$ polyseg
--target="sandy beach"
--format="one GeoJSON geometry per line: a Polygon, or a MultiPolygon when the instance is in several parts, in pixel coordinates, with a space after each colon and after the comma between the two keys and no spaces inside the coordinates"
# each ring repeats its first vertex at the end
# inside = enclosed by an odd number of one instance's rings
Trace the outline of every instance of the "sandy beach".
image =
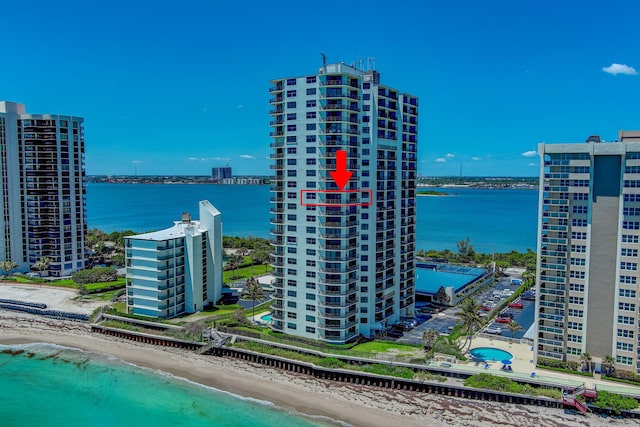
{"type": "Polygon", "coordinates": [[[0,344],[44,342],[73,347],[96,353],[107,354],[139,366],[160,370],[209,386],[244,396],[269,401],[284,409],[309,415],[327,417],[354,426],[386,427],[396,424],[406,426],[565,426],[638,425],[632,420],[605,419],[595,416],[569,415],[558,409],[496,403],[403,391],[386,390],[320,380],[238,360],[199,355],[183,350],[145,345],[90,333],[87,324],[58,321],[0,311],[0,344]]]}

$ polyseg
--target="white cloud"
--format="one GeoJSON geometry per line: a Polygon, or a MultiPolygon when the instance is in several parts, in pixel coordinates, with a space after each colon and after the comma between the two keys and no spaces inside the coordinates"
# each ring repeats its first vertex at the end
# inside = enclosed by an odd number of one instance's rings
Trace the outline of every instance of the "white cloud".
{"type": "Polygon", "coordinates": [[[533,167],[538,165],[535,163],[529,163],[528,166],[533,167]]]}
{"type": "Polygon", "coordinates": [[[471,158],[472,160],[477,161],[482,160],[480,159],[482,158],[478,157],[475,156],[471,158]]]}
{"type": "Polygon", "coordinates": [[[451,153],[447,153],[445,157],[448,158],[454,158],[455,156],[455,154],[451,153]]]}
{"type": "Polygon", "coordinates": [[[537,152],[535,150],[531,150],[522,153],[522,156],[527,157],[533,157],[537,156],[537,152]]]}
{"type": "Polygon", "coordinates": [[[620,74],[631,75],[637,75],[638,73],[633,67],[623,64],[612,63],[611,66],[602,68],[602,71],[614,75],[620,74]]]}
{"type": "Polygon", "coordinates": [[[238,104],[237,107],[237,109],[242,109],[244,107],[243,104],[238,104]]]}
{"type": "Polygon", "coordinates": [[[130,163],[136,164],[140,164],[144,162],[140,160],[139,160],[134,160],[130,163]]]}
{"type": "Polygon", "coordinates": [[[189,157],[188,160],[191,161],[196,161],[199,159],[196,157],[189,157]]]}
{"type": "Polygon", "coordinates": [[[441,163],[446,162],[446,159],[444,158],[438,158],[434,161],[441,163]]]}
{"type": "Polygon", "coordinates": [[[245,154],[241,155],[238,157],[245,159],[255,159],[255,157],[251,155],[245,154]]]}

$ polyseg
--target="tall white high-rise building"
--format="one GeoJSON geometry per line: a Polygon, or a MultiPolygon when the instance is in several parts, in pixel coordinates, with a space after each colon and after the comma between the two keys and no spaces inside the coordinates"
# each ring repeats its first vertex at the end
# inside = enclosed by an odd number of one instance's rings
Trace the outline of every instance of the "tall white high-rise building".
{"type": "Polygon", "coordinates": [[[565,361],[580,362],[582,354],[590,354],[597,370],[608,355],[614,358],[616,369],[640,372],[640,365],[638,340],[640,333],[638,273],[640,241],[640,132],[620,132],[620,142],[602,143],[598,137],[590,137],[587,143],[565,144],[539,144],[541,160],[538,239],[536,338],[537,356],[565,361]]]}
{"type": "Polygon", "coordinates": [[[364,71],[339,63],[322,66],[317,74],[272,80],[270,89],[272,152],[274,174],[272,189],[272,238],[275,274],[272,326],[274,330],[331,343],[345,343],[360,336],[373,337],[402,318],[412,316],[414,311],[415,257],[415,199],[418,133],[418,98],[380,83],[380,74],[373,70],[364,71]],[[342,189],[334,181],[330,172],[345,169],[353,173],[342,189]]]}
{"type": "Polygon", "coordinates": [[[83,118],[72,116],[26,114],[24,104],[0,101],[0,168],[2,192],[2,215],[0,219],[0,259],[15,261],[22,270],[27,270],[42,258],[49,258],[48,275],[62,277],[85,267],[85,253],[86,219],[83,118]]]}

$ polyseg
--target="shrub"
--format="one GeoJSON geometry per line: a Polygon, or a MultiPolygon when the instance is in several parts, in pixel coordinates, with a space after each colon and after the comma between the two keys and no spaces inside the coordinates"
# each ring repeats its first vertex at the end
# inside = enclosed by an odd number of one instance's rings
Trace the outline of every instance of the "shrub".
{"type": "Polygon", "coordinates": [[[616,414],[620,414],[620,410],[632,410],[638,408],[639,405],[636,399],[623,396],[615,393],[604,391],[598,391],[598,397],[593,401],[593,405],[602,409],[611,409],[616,414]]]}
{"type": "Polygon", "coordinates": [[[89,269],[81,270],[72,275],[72,279],[74,283],[79,284],[99,283],[104,282],[109,282],[117,280],[117,272],[114,268],[110,267],[96,267],[89,269]]]}
{"type": "Polygon", "coordinates": [[[327,368],[344,368],[346,364],[342,361],[336,358],[330,357],[326,357],[322,359],[318,362],[319,366],[327,368]]]}
{"type": "Polygon", "coordinates": [[[403,367],[390,365],[380,364],[372,364],[370,365],[366,365],[362,367],[362,371],[380,375],[393,376],[408,379],[413,379],[414,373],[411,369],[403,367]]]}

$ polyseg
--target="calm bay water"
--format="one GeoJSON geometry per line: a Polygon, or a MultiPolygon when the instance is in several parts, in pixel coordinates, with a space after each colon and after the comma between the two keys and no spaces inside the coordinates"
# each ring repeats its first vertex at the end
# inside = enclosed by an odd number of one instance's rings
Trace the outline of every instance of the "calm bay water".
{"type": "Polygon", "coordinates": [[[160,374],[112,359],[68,348],[46,344],[29,344],[16,346],[0,346],[0,425],[5,427],[20,426],[82,426],[103,427],[124,426],[151,427],[198,426],[233,427],[256,426],[272,427],[281,426],[304,427],[336,425],[292,415],[265,402],[245,399],[163,374],[160,374]],[[25,349],[23,353],[14,355],[3,352],[9,349],[25,349]]]}
{"type": "MultiPolygon", "coordinates": [[[[168,228],[185,211],[191,212],[193,218],[198,218],[198,201],[207,199],[222,213],[224,235],[251,236],[269,238],[270,196],[269,186],[186,184],[108,184],[92,183],[87,186],[88,227],[101,229],[108,232],[129,229],[139,232],[168,228]]],[[[458,188],[441,190],[449,193],[448,197],[417,197],[417,249],[445,249],[456,250],[456,242],[468,236],[478,252],[506,252],[511,250],[524,251],[528,248],[535,249],[536,241],[538,192],[533,190],[501,190],[458,188]]]]}

